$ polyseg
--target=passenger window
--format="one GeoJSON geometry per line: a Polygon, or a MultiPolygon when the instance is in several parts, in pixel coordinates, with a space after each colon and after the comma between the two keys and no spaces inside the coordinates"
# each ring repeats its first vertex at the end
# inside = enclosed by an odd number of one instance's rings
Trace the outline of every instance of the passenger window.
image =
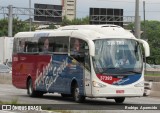
{"type": "Polygon", "coordinates": [[[89,52],[89,48],[87,42],[84,41],[84,40],[73,38],[71,38],[70,45],[70,53],[71,57],[72,57],[78,61],[79,63],[83,64],[83,66],[89,70],[90,70],[90,61],[89,52]]]}
{"type": "Polygon", "coordinates": [[[43,37],[39,39],[38,46],[40,52],[46,52],[44,53],[51,52],[57,52],[64,53],[68,52],[69,38],[70,37],[43,37]]]}
{"type": "Polygon", "coordinates": [[[34,40],[33,42],[33,38],[26,38],[25,45],[24,49],[25,47],[24,51],[30,53],[38,53],[39,52],[38,49],[38,41],[34,40]]]}
{"type": "Polygon", "coordinates": [[[67,52],[68,53],[69,37],[56,37],[54,40],[53,45],[52,43],[52,48],[54,48],[54,51],[52,52],[57,52],[66,53],[67,52]]]}
{"type": "Polygon", "coordinates": [[[23,39],[19,39],[18,42],[18,50],[17,48],[18,53],[22,53],[27,51],[25,51],[26,43],[24,39],[23,39]]]}

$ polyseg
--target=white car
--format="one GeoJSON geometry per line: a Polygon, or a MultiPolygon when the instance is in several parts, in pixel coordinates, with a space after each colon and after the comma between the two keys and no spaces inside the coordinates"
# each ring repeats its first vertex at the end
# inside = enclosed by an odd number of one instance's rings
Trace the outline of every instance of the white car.
{"type": "Polygon", "coordinates": [[[0,64],[0,73],[11,73],[11,69],[6,65],[2,64],[0,64]]]}

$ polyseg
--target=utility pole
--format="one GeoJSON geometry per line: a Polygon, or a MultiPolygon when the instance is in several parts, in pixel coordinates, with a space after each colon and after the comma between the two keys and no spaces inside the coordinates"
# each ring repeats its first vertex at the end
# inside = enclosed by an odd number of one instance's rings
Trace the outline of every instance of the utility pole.
{"type": "Polygon", "coordinates": [[[143,14],[144,18],[144,39],[147,39],[146,34],[146,25],[145,12],[145,1],[143,1],[143,12],[144,16],[143,14]]]}
{"type": "Polygon", "coordinates": [[[29,31],[31,31],[32,28],[31,27],[32,22],[31,13],[31,0],[29,0],[29,17],[30,27],[29,31]]]}
{"type": "Polygon", "coordinates": [[[14,6],[10,5],[8,7],[9,11],[8,9],[9,13],[8,11],[8,37],[12,37],[12,30],[13,16],[13,7],[14,6]]]}
{"type": "Polygon", "coordinates": [[[135,37],[140,38],[140,22],[139,9],[139,0],[136,0],[135,9],[135,37]]]}

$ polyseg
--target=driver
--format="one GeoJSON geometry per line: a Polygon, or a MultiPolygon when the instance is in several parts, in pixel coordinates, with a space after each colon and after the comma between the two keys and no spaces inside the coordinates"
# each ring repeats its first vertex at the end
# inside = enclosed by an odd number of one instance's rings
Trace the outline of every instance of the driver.
{"type": "Polygon", "coordinates": [[[129,65],[130,64],[128,59],[127,56],[125,56],[119,60],[116,64],[116,67],[127,65],[129,65]]]}

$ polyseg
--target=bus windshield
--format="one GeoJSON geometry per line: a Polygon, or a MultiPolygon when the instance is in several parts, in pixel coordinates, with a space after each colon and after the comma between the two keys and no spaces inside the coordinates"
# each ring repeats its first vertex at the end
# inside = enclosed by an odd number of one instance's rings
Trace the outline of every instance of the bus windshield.
{"type": "Polygon", "coordinates": [[[94,67],[96,74],[112,75],[127,74],[138,74],[142,73],[142,66],[143,64],[141,51],[139,43],[137,41],[129,39],[100,39],[98,40],[94,40],[95,46],[95,56],[92,58],[94,67]]]}

